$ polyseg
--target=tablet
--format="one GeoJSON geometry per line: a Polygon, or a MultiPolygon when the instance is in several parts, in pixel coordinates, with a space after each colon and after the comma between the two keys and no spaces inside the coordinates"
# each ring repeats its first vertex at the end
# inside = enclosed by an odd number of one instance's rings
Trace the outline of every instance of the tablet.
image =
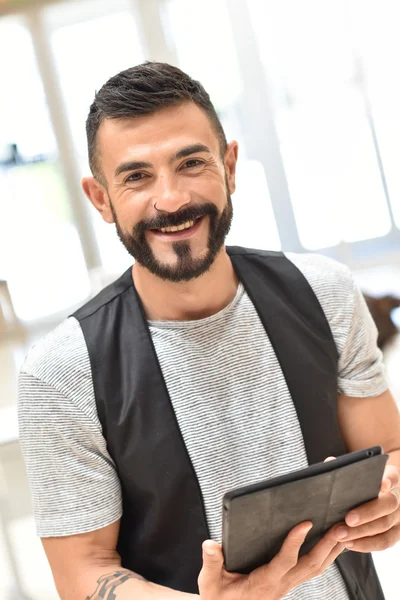
{"type": "Polygon", "coordinates": [[[247,573],[260,566],[269,562],[279,551],[284,540],[292,528],[304,521],[311,521],[313,525],[300,551],[300,555],[309,552],[312,548],[333,525],[343,521],[347,513],[358,506],[374,499],[378,496],[388,455],[382,453],[382,447],[374,447],[347,454],[329,462],[320,463],[275,478],[232,490],[224,495],[223,506],[222,545],[224,554],[226,571],[247,573]]]}

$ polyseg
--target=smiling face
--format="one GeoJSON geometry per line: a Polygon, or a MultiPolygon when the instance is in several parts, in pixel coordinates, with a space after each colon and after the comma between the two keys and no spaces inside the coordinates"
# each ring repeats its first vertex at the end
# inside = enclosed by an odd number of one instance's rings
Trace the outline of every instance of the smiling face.
{"type": "Polygon", "coordinates": [[[84,191],[108,223],[115,222],[118,234],[125,247],[140,265],[159,277],[176,282],[189,280],[199,276],[210,268],[223,244],[232,220],[232,206],[230,195],[235,190],[235,169],[237,157],[237,142],[230,143],[222,159],[219,140],[205,112],[193,102],[187,102],[178,106],[165,108],[149,115],[122,119],[106,119],[99,128],[97,144],[102,172],[107,185],[107,190],[94,178],[83,179],[84,191]]]}

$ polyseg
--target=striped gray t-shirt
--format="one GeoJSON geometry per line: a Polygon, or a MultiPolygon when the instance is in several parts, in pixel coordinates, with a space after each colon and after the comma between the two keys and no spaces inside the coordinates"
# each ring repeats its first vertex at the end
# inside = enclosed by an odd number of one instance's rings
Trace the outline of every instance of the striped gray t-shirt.
{"type": "MultiPolygon", "coordinates": [[[[308,464],[297,415],[285,380],[271,344],[252,303],[240,283],[235,298],[226,308],[211,317],[193,321],[149,322],[151,333],[181,431],[200,483],[212,538],[221,542],[221,506],[223,494],[228,490],[299,469],[308,464]]],[[[20,375],[19,407],[20,437],[32,493],[38,535],[43,537],[74,535],[107,526],[121,517],[121,492],[118,476],[102,435],[97,413],[88,353],[79,323],[73,318],[69,318],[37,344],[28,355],[20,375]]],[[[320,255],[287,253],[287,257],[301,270],[317,296],[331,328],[339,354],[338,392],[355,397],[377,396],[388,388],[381,355],[376,345],[377,331],[363,299],[347,267],[320,255]]],[[[293,590],[285,597],[289,600],[308,600],[312,598],[349,599],[337,565],[332,565],[325,573],[293,590]]]]}

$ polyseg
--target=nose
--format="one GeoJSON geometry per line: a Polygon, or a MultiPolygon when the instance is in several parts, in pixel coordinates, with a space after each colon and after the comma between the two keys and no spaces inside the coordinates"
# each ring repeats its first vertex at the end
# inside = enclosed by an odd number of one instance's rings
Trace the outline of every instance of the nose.
{"type": "Polygon", "coordinates": [[[172,213],[179,211],[180,209],[189,204],[191,200],[189,192],[179,189],[176,182],[173,177],[169,177],[164,175],[159,178],[157,189],[157,193],[155,195],[153,204],[158,211],[162,211],[172,213]]]}

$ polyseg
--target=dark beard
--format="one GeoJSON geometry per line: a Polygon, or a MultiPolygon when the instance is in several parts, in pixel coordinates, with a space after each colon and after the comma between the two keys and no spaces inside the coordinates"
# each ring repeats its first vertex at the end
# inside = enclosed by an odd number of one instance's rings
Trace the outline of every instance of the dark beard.
{"type": "Polygon", "coordinates": [[[191,280],[200,276],[209,270],[223,245],[232,223],[233,211],[231,198],[228,193],[226,206],[220,216],[216,206],[212,203],[190,206],[175,213],[161,213],[153,219],[140,221],[134,228],[132,234],[123,232],[118,221],[115,211],[110,198],[110,203],[118,236],[124,246],[131,256],[142,266],[161,279],[176,283],[191,280]],[[202,258],[193,258],[189,240],[177,241],[172,243],[172,247],[178,259],[177,264],[173,266],[162,264],[154,255],[146,239],[145,234],[148,230],[177,225],[206,216],[209,216],[209,226],[208,249],[206,256],[202,258]]]}

